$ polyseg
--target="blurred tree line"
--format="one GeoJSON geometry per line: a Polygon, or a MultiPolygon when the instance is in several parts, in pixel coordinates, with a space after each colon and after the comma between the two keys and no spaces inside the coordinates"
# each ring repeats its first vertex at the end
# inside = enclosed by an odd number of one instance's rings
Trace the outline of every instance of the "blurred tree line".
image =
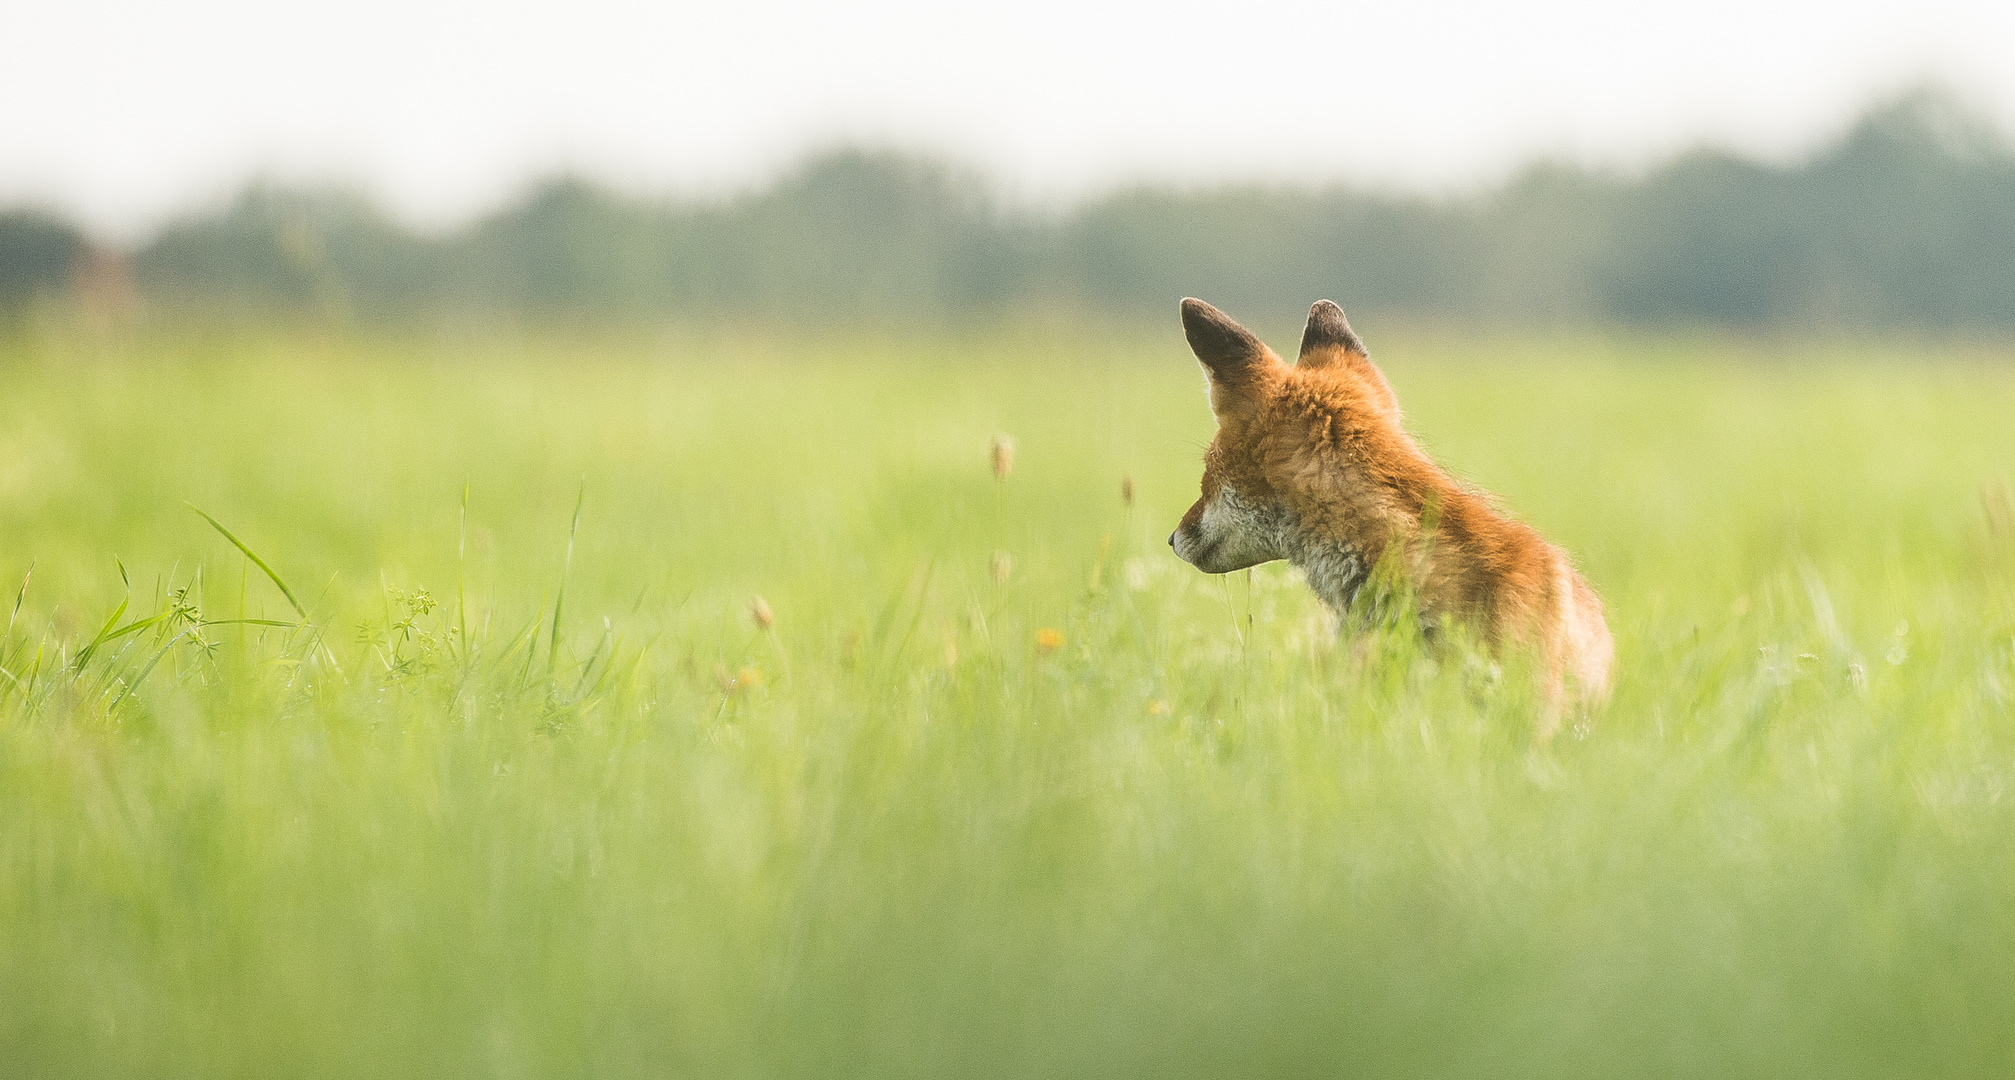
{"type": "MultiPolygon", "coordinates": [[[[1946,92],[1923,88],[1875,106],[1831,144],[1795,165],[1771,166],[1713,150],[1696,151],[1637,178],[1544,164],[1481,196],[1436,199],[1338,188],[1136,186],[1058,213],[1014,209],[980,176],[927,158],[846,149],[811,159],[767,189],[720,201],[648,201],[566,177],[538,184],[512,205],[451,235],[417,234],[357,193],[254,185],[224,207],[174,221],[120,262],[144,299],[163,306],[241,313],[302,312],[345,319],[395,321],[488,313],[519,318],[778,319],[800,310],[872,320],[989,316],[1023,308],[1162,316],[1182,294],[1257,314],[1333,296],[1351,310],[1461,320],[1758,326],[1842,325],[1954,330],[2015,328],[2015,151],[1994,127],[1946,92]]],[[[0,308],[73,289],[85,265],[106,265],[77,229],[46,214],[0,213],[0,308]]]]}

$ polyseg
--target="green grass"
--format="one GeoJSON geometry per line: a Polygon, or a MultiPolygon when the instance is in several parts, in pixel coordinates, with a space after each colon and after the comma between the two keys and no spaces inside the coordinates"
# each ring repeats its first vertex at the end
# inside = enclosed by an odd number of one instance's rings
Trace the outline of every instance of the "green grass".
{"type": "Polygon", "coordinates": [[[1620,685],[1607,712],[1538,748],[1529,697],[1456,655],[1422,654],[1403,633],[1333,643],[1314,600],[1280,568],[1209,579],[1176,562],[1162,540],[1193,496],[1209,422],[1200,377],[1172,325],[1164,332],[784,341],[736,335],[388,341],[176,333],[18,338],[0,352],[0,611],[0,669],[0,1071],[16,1077],[1235,1076],[1965,1076],[2015,1072],[2015,537],[2004,484],[2015,465],[2015,357],[1998,351],[1583,337],[1520,343],[1390,331],[1375,344],[1424,443],[1579,556],[1619,637],[1620,685]],[[997,432],[1017,441],[1014,473],[997,483],[987,453],[997,432]]]}

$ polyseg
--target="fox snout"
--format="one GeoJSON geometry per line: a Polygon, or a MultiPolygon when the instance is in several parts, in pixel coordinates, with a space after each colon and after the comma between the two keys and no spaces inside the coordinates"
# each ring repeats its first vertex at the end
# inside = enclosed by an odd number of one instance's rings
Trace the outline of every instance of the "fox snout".
{"type": "Polygon", "coordinates": [[[1227,573],[1283,557],[1282,535],[1287,523],[1270,507],[1251,505],[1228,486],[1219,486],[1213,495],[1198,499],[1184,516],[1170,537],[1171,547],[1180,558],[1206,573],[1227,573]]]}
{"type": "Polygon", "coordinates": [[[1179,521],[1175,529],[1169,536],[1169,544],[1184,561],[1194,561],[1185,553],[1183,539],[1187,533],[1193,551],[1205,507],[1205,500],[1200,497],[1189,509],[1179,521]]]}
{"type": "Polygon", "coordinates": [[[1198,499],[1183,516],[1169,536],[1169,545],[1178,557],[1194,565],[1203,545],[1200,527],[1206,500],[1198,499]]]}

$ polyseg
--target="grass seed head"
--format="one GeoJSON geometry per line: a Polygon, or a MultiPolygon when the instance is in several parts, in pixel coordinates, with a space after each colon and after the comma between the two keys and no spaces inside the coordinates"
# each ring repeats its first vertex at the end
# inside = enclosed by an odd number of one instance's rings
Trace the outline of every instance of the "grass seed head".
{"type": "Polygon", "coordinates": [[[1004,585],[1010,578],[1013,568],[1013,561],[1006,551],[995,551],[992,556],[990,564],[990,571],[995,583],[1004,585]]]}
{"type": "Polygon", "coordinates": [[[752,598],[749,610],[752,619],[760,630],[767,631],[773,627],[775,620],[774,612],[762,596],[758,595],[752,598]]]}
{"type": "Polygon", "coordinates": [[[1120,489],[1121,495],[1124,505],[1131,507],[1135,504],[1135,488],[1134,481],[1130,474],[1123,474],[1120,489]]]}
{"type": "Polygon", "coordinates": [[[993,473],[997,481],[1005,481],[1012,472],[1014,461],[1015,446],[1012,438],[1004,434],[995,436],[991,445],[991,460],[993,473]]]}

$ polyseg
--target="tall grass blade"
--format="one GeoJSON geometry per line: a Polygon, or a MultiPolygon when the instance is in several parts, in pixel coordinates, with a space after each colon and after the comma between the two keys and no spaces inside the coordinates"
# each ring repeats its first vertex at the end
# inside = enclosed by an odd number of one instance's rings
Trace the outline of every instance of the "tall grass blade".
{"type": "Polygon", "coordinates": [[[17,598],[13,606],[8,627],[8,633],[11,633],[18,618],[19,612],[25,599],[25,595],[34,571],[35,565],[32,561],[17,594],[17,598]]]}
{"type": "Polygon", "coordinates": [[[142,619],[136,620],[105,636],[100,643],[108,643],[124,636],[156,625],[168,618],[168,613],[164,612],[142,619]]]}
{"type": "Polygon", "coordinates": [[[469,655],[469,646],[466,613],[466,527],[470,485],[466,480],[461,499],[458,539],[457,622],[458,646],[465,662],[469,655]]]}
{"type": "Polygon", "coordinates": [[[93,640],[78,652],[71,665],[74,671],[82,671],[99,646],[114,637],[113,629],[127,610],[131,597],[126,597],[117,606],[93,640]]]}
{"type": "Polygon", "coordinates": [[[304,622],[308,617],[304,608],[278,574],[262,559],[211,515],[191,503],[184,503],[208,522],[222,535],[238,549],[271,580],[304,622]]]}
{"type": "MultiPolygon", "coordinates": [[[[246,617],[249,587],[249,563],[241,563],[241,570],[239,604],[237,614],[240,621],[246,617]]],[[[244,635],[241,628],[239,639],[242,647],[244,641],[244,635]]]]}
{"type": "Polygon", "coordinates": [[[917,596],[917,605],[909,624],[890,657],[892,663],[899,663],[901,656],[906,650],[924,616],[928,601],[929,591],[934,577],[936,560],[934,556],[928,562],[922,577],[917,596]]]}
{"type": "Polygon", "coordinates": [[[577,533],[585,497],[585,476],[583,476],[577,496],[577,502],[573,514],[561,579],[555,601],[549,648],[549,677],[556,672],[557,652],[560,638],[562,613],[567,581],[570,571],[577,533]]]}
{"type": "Polygon", "coordinates": [[[164,656],[186,637],[196,632],[197,627],[190,627],[173,637],[155,653],[132,681],[123,685],[121,691],[107,708],[107,715],[114,713],[138,685],[148,677],[164,656]]]}
{"type": "Polygon", "coordinates": [[[532,620],[509,638],[501,648],[496,651],[491,662],[500,667],[509,661],[521,642],[526,642],[529,637],[527,648],[528,657],[536,656],[536,642],[539,628],[544,619],[543,602],[532,620]]]}

